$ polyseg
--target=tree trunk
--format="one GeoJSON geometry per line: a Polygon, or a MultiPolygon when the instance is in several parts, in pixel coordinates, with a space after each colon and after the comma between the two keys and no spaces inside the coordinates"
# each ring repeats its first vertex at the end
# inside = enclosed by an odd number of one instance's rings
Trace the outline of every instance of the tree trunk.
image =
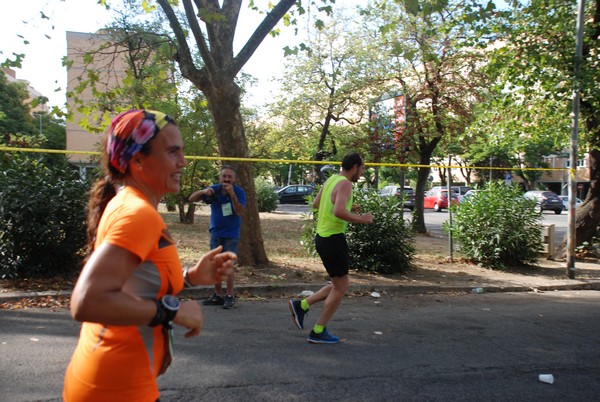
{"type": "MultiPolygon", "coordinates": [[[[419,167],[417,173],[417,182],[415,190],[415,207],[413,215],[412,226],[414,230],[418,233],[426,233],[427,231],[424,219],[424,196],[429,176],[430,176],[431,168],[427,167],[419,167]]],[[[426,163],[428,166],[429,162],[426,163]]]]}
{"type": "MultiPolygon", "coordinates": [[[[415,198],[415,209],[413,215],[412,228],[419,233],[427,233],[427,230],[424,219],[424,196],[431,171],[431,167],[419,167],[417,174],[417,182],[415,198]]],[[[419,139],[419,164],[423,166],[430,166],[433,153],[441,137],[436,137],[429,141],[428,143],[424,137],[420,136],[419,139]]]]}
{"type": "MultiPolygon", "coordinates": [[[[589,154],[590,189],[582,205],[578,207],[576,211],[575,233],[575,243],[576,247],[581,245],[585,242],[592,244],[593,238],[597,235],[600,224],[600,188],[598,180],[600,176],[600,150],[592,150],[589,154]]],[[[565,255],[566,251],[566,242],[567,238],[566,235],[562,242],[562,254],[565,255]]]]}
{"type": "MultiPolygon", "coordinates": [[[[590,101],[583,97],[581,103],[581,114],[584,118],[585,125],[589,135],[589,172],[590,188],[583,204],[576,211],[576,219],[575,226],[576,234],[575,245],[579,246],[586,242],[592,244],[595,236],[597,235],[600,224],[600,184],[598,180],[600,177],[600,119],[597,108],[597,103],[594,103],[592,94],[583,94],[590,97],[590,101]]],[[[582,67],[583,71],[591,70],[597,67],[585,61],[590,57],[591,51],[590,43],[595,43],[600,35],[600,0],[595,0],[593,10],[593,23],[594,29],[586,30],[588,42],[584,40],[583,55],[584,64],[582,67]]],[[[562,244],[564,253],[566,253],[566,235],[562,244]]]]}
{"type": "MultiPolygon", "coordinates": [[[[248,158],[248,147],[240,111],[239,94],[239,88],[232,79],[218,88],[213,87],[205,91],[210,109],[214,120],[220,155],[226,157],[248,158]]],[[[236,182],[246,191],[246,206],[241,229],[238,257],[240,265],[254,265],[265,264],[269,262],[265,251],[255,190],[252,164],[248,162],[223,161],[224,163],[232,166],[237,173],[236,182]]]]}
{"type": "MultiPolygon", "coordinates": [[[[325,144],[327,137],[329,133],[329,129],[332,118],[333,118],[331,112],[329,112],[324,121],[318,143],[317,150],[314,156],[314,161],[321,161],[328,157],[336,154],[337,152],[334,140],[331,140],[331,151],[325,151],[325,144]]],[[[322,184],[325,182],[326,178],[324,174],[320,169],[324,166],[320,164],[315,164],[313,169],[315,176],[315,182],[318,184],[322,184]]]]}
{"type": "MultiPolygon", "coordinates": [[[[430,165],[432,160],[432,156],[445,131],[441,126],[436,124],[436,129],[441,135],[432,138],[428,141],[425,135],[417,134],[416,144],[419,154],[419,164],[426,167],[419,167],[417,174],[417,183],[415,191],[415,207],[413,215],[412,227],[418,233],[427,233],[427,230],[424,219],[424,196],[431,171],[430,165]]],[[[421,132],[422,128],[420,126],[418,117],[415,116],[407,121],[415,132],[421,132]]],[[[416,110],[416,101],[408,97],[407,105],[411,105],[409,110],[416,110]]],[[[437,108],[432,108],[435,116],[437,108]]]]}
{"type": "MultiPolygon", "coordinates": [[[[169,21],[177,42],[177,50],[173,58],[179,65],[182,75],[205,94],[215,125],[215,132],[219,146],[220,155],[225,157],[248,158],[248,149],[240,109],[240,90],[233,80],[263,40],[296,2],[296,0],[281,0],[273,6],[242,48],[234,58],[233,43],[242,0],[215,1],[211,0],[181,0],[187,21],[186,27],[180,23],[179,17],[168,0],[156,0],[169,21]],[[203,62],[202,67],[198,68],[187,41],[190,32],[196,43],[203,62]],[[203,32],[199,19],[205,23],[207,32],[203,32]]],[[[241,234],[238,257],[241,265],[255,265],[268,263],[262,236],[251,164],[247,162],[228,162],[237,171],[237,183],[245,189],[247,202],[245,214],[242,218],[241,234]]]]}
{"type": "Polygon", "coordinates": [[[183,222],[187,224],[192,224],[194,223],[195,215],[195,211],[196,207],[194,203],[191,203],[187,202],[189,203],[184,203],[184,207],[187,204],[188,208],[187,212],[185,212],[184,217],[185,221],[183,222]]]}

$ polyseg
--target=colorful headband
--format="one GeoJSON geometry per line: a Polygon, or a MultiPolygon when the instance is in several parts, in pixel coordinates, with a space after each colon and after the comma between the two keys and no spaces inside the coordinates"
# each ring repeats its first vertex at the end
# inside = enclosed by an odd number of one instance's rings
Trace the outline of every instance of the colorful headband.
{"type": "Polygon", "coordinates": [[[121,113],[116,117],[112,121],[108,136],[107,147],[108,156],[111,166],[118,170],[121,174],[125,174],[129,162],[137,152],[161,130],[169,123],[174,123],[174,120],[167,115],[161,112],[148,110],[130,110],[121,113]]]}

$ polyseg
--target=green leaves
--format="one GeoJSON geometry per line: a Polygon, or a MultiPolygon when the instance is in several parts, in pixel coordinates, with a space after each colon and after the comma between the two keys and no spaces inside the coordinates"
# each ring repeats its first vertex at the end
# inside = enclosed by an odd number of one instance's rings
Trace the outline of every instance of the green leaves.
{"type": "MultiPolygon", "coordinates": [[[[371,212],[374,217],[373,224],[352,224],[348,225],[347,238],[352,268],[360,271],[387,274],[406,272],[410,267],[412,258],[414,254],[414,236],[409,223],[403,217],[402,203],[393,197],[379,197],[375,191],[364,188],[355,188],[354,193],[354,203],[360,207],[361,212],[371,212]]],[[[302,243],[310,254],[314,256],[314,237],[316,233],[316,221],[317,217],[315,212],[315,216],[308,216],[305,221],[302,243]]],[[[313,202],[311,197],[309,203],[313,202]]]]}
{"type": "Polygon", "coordinates": [[[409,14],[416,15],[421,11],[421,8],[418,0],[405,0],[404,5],[405,3],[406,10],[409,14]]]}
{"type": "Polygon", "coordinates": [[[16,154],[2,154],[0,180],[0,226],[0,256],[0,277],[20,277],[47,276],[77,272],[86,240],[86,192],[88,187],[86,183],[79,179],[78,175],[67,162],[66,158],[47,160],[16,154]]]}
{"type": "Polygon", "coordinates": [[[356,190],[354,194],[354,201],[360,208],[362,212],[370,212],[374,215],[373,224],[365,225],[349,225],[348,235],[347,235],[352,267],[361,271],[385,274],[404,273],[410,268],[412,258],[414,254],[414,233],[410,227],[410,223],[403,218],[402,201],[398,201],[395,197],[379,197],[375,191],[366,191],[356,190]]]}
{"type": "Polygon", "coordinates": [[[460,247],[460,251],[465,257],[486,268],[500,269],[534,263],[541,256],[541,215],[534,210],[534,203],[524,198],[519,186],[507,186],[503,182],[497,181],[488,185],[458,205],[452,207],[453,218],[451,226],[447,221],[443,227],[446,232],[452,232],[453,238],[460,247]]]}
{"type": "Polygon", "coordinates": [[[261,212],[270,212],[274,211],[277,207],[278,203],[278,197],[271,184],[261,177],[257,177],[254,181],[255,185],[256,196],[258,211],[261,212]]]}

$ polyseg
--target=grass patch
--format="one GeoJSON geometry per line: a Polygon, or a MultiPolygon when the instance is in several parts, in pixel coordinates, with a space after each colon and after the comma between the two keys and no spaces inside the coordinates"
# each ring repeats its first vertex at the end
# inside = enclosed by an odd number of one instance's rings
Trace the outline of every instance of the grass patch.
{"type": "MultiPolygon", "coordinates": [[[[260,213],[261,225],[265,248],[270,264],[258,267],[238,266],[236,274],[236,283],[248,283],[253,282],[260,278],[261,282],[276,284],[286,282],[319,280],[326,277],[320,259],[308,256],[307,252],[301,244],[301,238],[303,222],[299,215],[276,213],[260,213]]],[[[183,266],[190,266],[196,264],[199,258],[209,250],[209,239],[210,207],[202,205],[197,207],[193,224],[179,224],[179,212],[168,212],[162,204],[159,210],[177,246],[180,259],[183,266]]]]}

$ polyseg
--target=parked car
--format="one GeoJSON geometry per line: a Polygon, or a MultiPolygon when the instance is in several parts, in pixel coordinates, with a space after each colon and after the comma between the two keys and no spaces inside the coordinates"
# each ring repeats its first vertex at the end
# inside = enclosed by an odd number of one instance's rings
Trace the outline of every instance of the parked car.
{"type": "Polygon", "coordinates": [[[468,190],[463,196],[459,198],[459,202],[461,203],[472,197],[473,197],[481,190],[468,190]]]}
{"type": "Polygon", "coordinates": [[[536,201],[536,207],[539,211],[550,210],[554,211],[557,215],[562,213],[563,209],[563,202],[554,191],[527,191],[524,195],[525,198],[536,201]]]}
{"type": "Polygon", "coordinates": [[[472,190],[472,188],[468,186],[451,186],[452,191],[456,192],[458,195],[459,202],[460,201],[462,201],[462,199],[466,193],[472,190]]]}
{"type": "Polygon", "coordinates": [[[398,198],[398,201],[403,200],[403,208],[406,208],[410,210],[414,210],[415,200],[415,194],[414,190],[410,187],[406,186],[402,187],[394,185],[389,185],[384,187],[378,191],[378,195],[382,197],[387,197],[394,196],[398,198]]]}
{"type": "MultiPolygon", "coordinates": [[[[424,200],[424,208],[429,209],[433,208],[435,212],[439,212],[443,209],[447,209],[449,204],[448,201],[448,192],[446,187],[437,186],[425,193],[424,200]]],[[[459,203],[458,196],[454,191],[451,191],[451,204],[454,205],[459,203]]]]}
{"type": "MultiPolygon", "coordinates": [[[[569,207],[569,200],[567,195],[559,195],[558,197],[562,200],[563,204],[563,211],[567,211],[569,207]]],[[[576,198],[575,207],[576,208],[584,202],[578,198],[576,198]]]]}
{"type": "Polygon", "coordinates": [[[289,185],[284,187],[277,191],[277,194],[280,204],[284,204],[288,203],[293,204],[306,204],[306,197],[312,194],[314,190],[314,187],[309,185],[289,185]]]}

